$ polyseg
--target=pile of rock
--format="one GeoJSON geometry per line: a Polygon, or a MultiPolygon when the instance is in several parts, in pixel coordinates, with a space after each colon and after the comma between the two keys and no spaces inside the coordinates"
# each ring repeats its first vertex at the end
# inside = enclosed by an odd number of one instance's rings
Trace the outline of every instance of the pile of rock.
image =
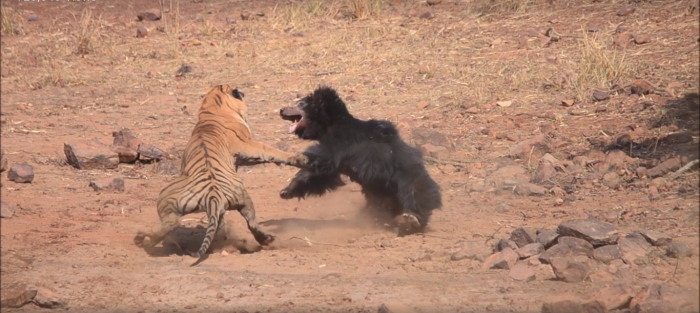
{"type": "MultiPolygon", "coordinates": [[[[569,283],[577,283],[586,280],[594,280],[592,266],[597,263],[608,264],[608,272],[615,272],[621,277],[630,276],[629,270],[638,259],[647,257],[652,251],[659,255],[665,250],[666,255],[674,258],[689,257],[693,251],[686,244],[672,242],[672,238],[654,230],[641,230],[632,232],[626,235],[621,235],[612,224],[594,219],[564,221],[554,230],[540,230],[536,231],[524,228],[517,228],[511,234],[509,239],[501,239],[494,248],[495,252],[484,261],[483,269],[508,269],[510,278],[521,281],[530,281],[535,279],[539,268],[544,264],[550,266],[554,279],[569,283]]],[[[551,302],[542,312],[579,312],[582,305],[601,307],[603,313],[615,309],[631,308],[639,312],[650,312],[645,309],[639,310],[636,306],[644,306],[645,300],[640,300],[633,306],[630,301],[623,301],[625,297],[633,298],[634,291],[624,286],[612,286],[613,290],[609,290],[594,298],[597,303],[583,303],[569,299],[551,302]],[[610,295],[617,295],[611,300],[600,300],[610,295]],[[562,306],[565,310],[557,307],[562,306]]],[[[645,288],[665,288],[652,285],[645,288]]],[[[641,299],[638,295],[635,299],[641,299]]]]}

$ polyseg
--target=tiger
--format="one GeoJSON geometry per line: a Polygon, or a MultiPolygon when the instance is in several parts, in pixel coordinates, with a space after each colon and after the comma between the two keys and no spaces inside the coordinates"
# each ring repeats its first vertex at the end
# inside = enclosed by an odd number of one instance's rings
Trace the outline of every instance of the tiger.
{"type": "Polygon", "coordinates": [[[223,83],[214,87],[204,96],[198,114],[198,120],[194,127],[182,157],[181,174],[161,190],[157,202],[157,212],[161,222],[161,228],[155,232],[138,231],[134,239],[134,244],[145,249],[151,248],[163,240],[166,236],[180,225],[180,216],[203,211],[207,213],[208,225],[204,239],[198,251],[189,255],[199,258],[191,266],[196,265],[203,261],[211,243],[218,231],[224,229],[224,214],[228,211],[238,211],[246,221],[249,230],[261,246],[269,245],[276,239],[273,235],[260,229],[257,221],[253,202],[237,172],[238,166],[244,164],[276,163],[303,168],[309,161],[305,155],[285,152],[253,139],[248,123],[247,104],[243,101],[244,93],[223,83]]]}

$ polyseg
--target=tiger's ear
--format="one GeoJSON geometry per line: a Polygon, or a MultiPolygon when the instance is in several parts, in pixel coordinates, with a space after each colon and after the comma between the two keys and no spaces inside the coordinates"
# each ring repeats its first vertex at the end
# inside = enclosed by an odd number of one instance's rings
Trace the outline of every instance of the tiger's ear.
{"type": "Polygon", "coordinates": [[[232,95],[233,97],[240,100],[243,100],[244,95],[245,97],[244,93],[240,91],[236,88],[234,90],[233,88],[232,95]]]}

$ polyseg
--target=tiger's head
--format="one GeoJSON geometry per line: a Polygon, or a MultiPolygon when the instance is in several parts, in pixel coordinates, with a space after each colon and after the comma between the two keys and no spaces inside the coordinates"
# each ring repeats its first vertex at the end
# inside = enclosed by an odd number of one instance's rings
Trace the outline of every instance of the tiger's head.
{"type": "Polygon", "coordinates": [[[244,101],[244,93],[235,88],[233,88],[226,84],[213,87],[204,97],[199,112],[200,119],[205,114],[213,114],[222,116],[231,115],[239,115],[247,125],[248,118],[247,105],[244,101]]]}

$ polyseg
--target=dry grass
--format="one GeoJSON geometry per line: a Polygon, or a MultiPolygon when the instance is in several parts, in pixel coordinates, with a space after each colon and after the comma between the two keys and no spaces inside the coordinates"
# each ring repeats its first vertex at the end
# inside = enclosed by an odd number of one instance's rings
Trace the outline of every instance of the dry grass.
{"type": "Polygon", "coordinates": [[[467,7],[470,13],[482,14],[493,13],[521,13],[536,9],[551,2],[547,0],[492,0],[488,1],[478,0],[467,0],[463,2],[467,7]]]}
{"type": "Polygon", "coordinates": [[[99,31],[101,27],[101,23],[98,21],[102,19],[99,16],[97,20],[93,20],[92,12],[88,9],[83,9],[79,22],[79,27],[73,35],[75,40],[75,54],[82,55],[93,53],[95,50],[96,45],[100,40],[99,31]]]}
{"type": "Polygon", "coordinates": [[[571,77],[572,83],[579,101],[589,101],[593,89],[605,90],[609,90],[614,86],[621,83],[623,79],[627,77],[630,72],[630,65],[626,57],[626,52],[607,47],[596,35],[589,35],[584,31],[580,46],[580,59],[573,61],[573,66],[575,73],[575,77],[571,77]]]}
{"type": "Polygon", "coordinates": [[[8,35],[12,36],[17,35],[22,35],[23,33],[21,21],[22,20],[20,15],[17,11],[12,9],[5,6],[0,9],[1,17],[0,32],[3,35],[8,35]]]}
{"type": "MultiPolygon", "coordinates": [[[[169,12],[173,12],[171,17],[170,14],[162,14],[161,20],[170,45],[172,48],[172,59],[179,59],[180,55],[180,43],[179,39],[180,31],[180,22],[181,18],[180,11],[179,0],[170,0],[167,4],[169,7],[169,12]]],[[[201,33],[211,35],[214,31],[212,27],[210,27],[207,20],[202,26],[201,33]]],[[[161,1],[161,9],[164,9],[166,5],[165,1],[161,1]]]]}

